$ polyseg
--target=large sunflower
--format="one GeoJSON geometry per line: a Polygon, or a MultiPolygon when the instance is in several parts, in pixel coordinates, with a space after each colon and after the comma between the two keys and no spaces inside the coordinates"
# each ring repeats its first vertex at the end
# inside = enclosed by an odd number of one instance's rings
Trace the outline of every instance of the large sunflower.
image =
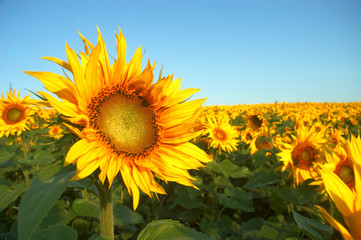
{"type": "Polygon", "coordinates": [[[326,210],[319,206],[317,206],[320,211],[327,221],[336,229],[340,232],[344,239],[361,239],[361,230],[360,226],[361,218],[361,141],[360,136],[356,138],[352,135],[350,140],[347,141],[348,155],[352,164],[352,170],[354,173],[354,188],[350,188],[348,184],[335,173],[326,168],[323,168],[322,177],[324,183],[325,189],[341,214],[342,214],[346,227],[344,226],[331,216],[326,210]]]}
{"type": "Polygon", "coordinates": [[[187,170],[196,169],[203,166],[201,162],[210,162],[208,155],[194,145],[188,142],[199,134],[196,121],[200,107],[205,99],[185,101],[199,90],[193,88],[180,90],[181,79],[173,80],[173,76],[163,77],[153,84],[153,70],[155,66],[148,61],[147,66],[141,72],[142,49],[138,48],[130,62],[126,63],[126,43],[122,33],[116,34],[118,56],[112,65],[110,64],[105,43],[98,28],[98,41],[96,47],[81,35],[85,48],[85,53],[80,51],[80,63],[77,53],[66,45],[67,62],[51,57],[44,57],[58,64],[72,73],[74,83],[69,79],[57,74],[48,72],[26,72],[42,81],[46,88],[57,95],[62,101],[45,92],[38,92],[58,111],[79,127],[67,125],[81,139],[72,146],[67,154],[64,165],[76,164],[77,170],[72,180],[83,179],[99,169],[99,178],[103,184],[107,177],[110,186],[119,172],[129,192],[133,197],[133,206],[135,210],[139,202],[139,189],[152,197],[152,192],[164,194],[164,189],[153,179],[153,174],[165,181],[174,181],[187,186],[193,186],[190,175],[187,170]]]}
{"type": "Polygon", "coordinates": [[[277,154],[280,158],[280,161],[283,162],[282,168],[281,166],[282,171],[289,169],[289,174],[293,176],[294,180],[297,185],[301,183],[305,180],[311,178],[315,179],[319,177],[319,175],[316,169],[318,169],[318,163],[322,163],[325,162],[324,156],[322,154],[322,147],[327,141],[324,137],[324,130],[318,132],[313,128],[309,129],[302,124],[299,124],[296,137],[292,137],[294,138],[292,143],[284,143],[280,146],[281,152],[277,154]]]}
{"type": "Polygon", "coordinates": [[[4,135],[8,137],[10,135],[15,135],[19,136],[24,131],[29,129],[28,125],[29,121],[29,118],[33,113],[32,105],[36,104],[37,100],[30,99],[30,94],[21,99],[19,90],[16,95],[15,89],[11,89],[7,94],[7,99],[1,93],[0,106],[0,138],[4,135]]]}

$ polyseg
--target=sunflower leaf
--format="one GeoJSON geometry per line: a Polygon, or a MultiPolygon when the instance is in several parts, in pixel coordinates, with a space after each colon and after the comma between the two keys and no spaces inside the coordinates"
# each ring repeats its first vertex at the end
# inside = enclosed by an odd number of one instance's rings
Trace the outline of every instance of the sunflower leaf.
{"type": "Polygon", "coordinates": [[[156,239],[158,240],[173,239],[195,240],[200,239],[209,240],[214,239],[202,233],[181,224],[177,221],[171,220],[157,220],[159,221],[154,221],[148,224],[140,233],[137,239],[140,240],[145,239],[149,240],[156,239]]]}
{"type": "Polygon", "coordinates": [[[298,226],[309,238],[314,239],[329,239],[332,234],[332,229],[330,226],[322,224],[322,223],[316,220],[305,217],[299,214],[293,210],[291,210],[293,214],[295,220],[298,226]],[[323,234],[327,235],[327,237],[324,237],[323,234]]]}
{"type": "Polygon", "coordinates": [[[0,212],[1,212],[6,208],[13,202],[24,192],[25,188],[25,183],[23,182],[21,182],[11,187],[1,184],[0,187],[0,212]]]}
{"type": "Polygon", "coordinates": [[[65,168],[59,165],[55,165],[44,168],[30,185],[26,191],[19,206],[18,223],[18,236],[20,240],[25,239],[30,239],[35,230],[46,216],[49,211],[64,191],[68,185],[70,178],[74,175],[74,171],[72,167],[67,167],[65,168]]]}
{"type": "Polygon", "coordinates": [[[75,240],[79,237],[78,236],[77,232],[73,229],[67,226],[61,225],[55,225],[53,226],[35,231],[31,239],[32,240],[40,240],[57,239],[62,240],[60,239],[75,240]]]}

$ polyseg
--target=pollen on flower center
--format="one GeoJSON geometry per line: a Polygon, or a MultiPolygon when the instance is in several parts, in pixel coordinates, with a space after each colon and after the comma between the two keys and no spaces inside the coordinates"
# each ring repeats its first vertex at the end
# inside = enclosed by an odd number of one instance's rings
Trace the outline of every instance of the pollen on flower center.
{"type": "Polygon", "coordinates": [[[300,147],[296,147],[292,152],[292,158],[295,167],[303,169],[307,169],[313,166],[314,156],[314,149],[310,146],[298,146],[300,147]]]}
{"type": "Polygon", "coordinates": [[[105,92],[98,94],[97,98],[93,99],[91,106],[91,123],[99,132],[100,137],[118,154],[132,155],[133,156],[143,155],[157,143],[158,137],[158,128],[155,121],[155,116],[152,109],[145,100],[134,94],[127,94],[121,91],[113,93],[105,92]]]}
{"type": "Polygon", "coordinates": [[[16,107],[13,107],[4,112],[5,114],[4,118],[6,122],[11,123],[15,123],[19,122],[19,120],[23,117],[23,113],[25,113],[20,109],[16,107]]]}
{"type": "Polygon", "coordinates": [[[340,162],[336,167],[335,171],[333,172],[338,175],[341,180],[351,188],[354,187],[355,182],[355,178],[353,169],[352,162],[350,161],[340,161],[340,162]]]}
{"type": "Polygon", "coordinates": [[[221,140],[225,140],[226,138],[226,134],[223,130],[219,129],[216,129],[214,134],[217,139],[223,141],[221,140]]]}

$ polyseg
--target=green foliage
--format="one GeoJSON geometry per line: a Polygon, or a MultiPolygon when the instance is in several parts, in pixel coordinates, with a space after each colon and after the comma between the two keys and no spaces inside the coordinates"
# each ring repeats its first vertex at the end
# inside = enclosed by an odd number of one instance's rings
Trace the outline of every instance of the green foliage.
{"type": "Polygon", "coordinates": [[[141,231],[137,239],[140,240],[162,240],[171,239],[194,240],[205,240],[210,239],[208,240],[214,239],[183,225],[176,221],[170,220],[159,220],[149,223],[146,228],[141,231]]]}
{"type": "MultiPolygon", "coordinates": [[[[219,153],[206,148],[202,143],[196,143],[215,158],[207,167],[189,173],[195,178],[193,182],[199,189],[184,186],[171,182],[159,182],[168,194],[150,197],[141,192],[139,208],[133,212],[132,200],[120,177],[113,181],[113,202],[115,233],[115,239],[241,239],[337,239],[337,232],[328,226],[313,206],[317,204],[326,208],[330,206],[325,195],[311,179],[298,186],[294,185],[287,172],[282,173],[277,170],[280,164],[276,148],[266,150],[262,149],[250,155],[250,145],[240,141],[236,151],[229,153],[219,153]]],[[[69,182],[75,171],[75,166],[63,167],[64,158],[69,149],[77,139],[76,135],[69,133],[57,140],[50,137],[45,127],[23,133],[20,140],[13,136],[0,138],[0,239],[81,239],[100,240],[99,199],[97,190],[94,185],[97,178],[98,171],[83,180],[69,182]]],[[[289,119],[282,120],[282,115],[269,114],[266,119],[275,126],[279,134],[287,134],[294,129],[294,122],[289,119]]],[[[361,127],[346,121],[346,126],[351,134],[356,134],[361,127]]],[[[239,116],[231,123],[244,128],[246,121],[239,116]]],[[[38,119],[39,125],[46,124],[44,120],[38,119]]],[[[334,209],[333,213],[336,218],[338,213],[334,209]]],[[[55,122],[63,121],[58,117],[55,122]]]]}
{"type": "Polygon", "coordinates": [[[65,168],[60,165],[53,165],[45,168],[41,171],[36,179],[32,182],[22,198],[19,208],[18,221],[18,236],[20,240],[30,239],[34,231],[46,216],[51,208],[65,190],[69,182],[69,179],[74,175],[75,171],[70,167],[65,168]]]}

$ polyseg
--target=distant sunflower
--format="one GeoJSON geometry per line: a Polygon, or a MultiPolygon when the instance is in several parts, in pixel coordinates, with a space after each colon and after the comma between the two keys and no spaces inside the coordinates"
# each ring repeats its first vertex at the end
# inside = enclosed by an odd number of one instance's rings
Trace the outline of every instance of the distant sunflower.
{"type": "Polygon", "coordinates": [[[283,162],[282,171],[288,169],[290,170],[289,174],[293,176],[294,180],[297,185],[301,183],[305,180],[311,178],[316,179],[319,175],[317,171],[318,165],[317,163],[321,163],[325,162],[324,158],[321,153],[321,149],[327,140],[324,137],[324,130],[316,132],[314,128],[308,129],[302,124],[299,124],[297,132],[297,136],[294,138],[292,143],[283,143],[280,148],[281,152],[277,154],[280,158],[280,161],[283,162]]]}
{"type": "Polygon", "coordinates": [[[62,126],[57,125],[53,125],[49,127],[49,133],[48,131],[49,136],[55,139],[60,139],[63,135],[63,130],[64,132],[63,128],[60,127],[62,126]]]}
{"type": "Polygon", "coordinates": [[[81,139],[72,146],[67,154],[64,165],[76,164],[77,170],[72,180],[84,179],[98,169],[100,170],[99,178],[103,184],[107,177],[110,186],[119,172],[129,192],[133,197],[133,208],[137,208],[139,201],[139,188],[152,198],[152,192],[164,194],[164,189],[153,179],[153,174],[164,181],[174,181],[181,184],[195,187],[189,179],[193,179],[187,170],[196,169],[203,166],[202,162],[209,162],[210,159],[206,153],[188,141],[195,138],[198,134],[196,121],[200,107],[205,99],[185,101],[191,96],[200,90],[191,88],[180,90],[181,79],[173,80],[173,76],[163,77],[153,84],[153,71],[155,66],[148,61],[146,68],[141,72],[142,49],[138,48],[130,62],[126,63],[126,43],[122,33],[116,34],[118,55],[114,63],[110,64],[105,43],[98,28],[98,42],[96,46],[80,35],[84,43],[85,53],[80,51],[80,63],[77,53],[66,45],[66,50],[68,62],[50,57],[45,58],[60,65],[72,73],[74,82],[69,79],[57,74],[48,72],[26,72],[42,81],[46,88],[57,95],[62,101],[45,92],[40,92],[58,112],[67,117],[69,121],[80,127],[75,127],[67,124],[68,128],[78,135],[81,139]]]}
{"type": "Polygon", "coordinates": [[[19,90],[16,95],[14,88],[7,93],[7,99],[1,93],[0,106],[0,138],[4,135],[8,137],[10,135],[15,135],[19,136],[24,131],[29,129],[28,125],[29,123],[29,118],[32,113],[33,115],[32,105],[36,104],[36,100],[30,99],[30,94],[21,99],[19,90]]]}
{"type": "Polygon", "coordinates": [[[273,141],[271,136],[270,138],[269,130],[266,126],[262,128],[261,127],[260,131],[256,132],[253,137],[251,142],[250,143],[250,154],[252,155],[259,150],[264,149],[268,150],[272,150],[273,148],[273,141]]]}
{"type": "Polygon", "coordinates": [[[229,116],[226,114],[221,112],[214,116],[209,117],[206,125],[206,129],[205,133],[208,134],[209,146],[215,149],[219,149],[219,154],[222,150],[229,153],[237,149],[237,145],[239,141],[238,138],[240,134],[236,127],[232,126],[229,122],[229,116]]]}
{"type": "Polygon", "coordinates": [[[245,118],[246,118],[247,122],[247,128],[249,128],[253,130],[253,131],[257,131],[261,129],[262,127],[266,126],[266,119],[263,118],[261,114],[262,113],[256,112],[250,112],[252,113],[248,113],[245,118]]]}

